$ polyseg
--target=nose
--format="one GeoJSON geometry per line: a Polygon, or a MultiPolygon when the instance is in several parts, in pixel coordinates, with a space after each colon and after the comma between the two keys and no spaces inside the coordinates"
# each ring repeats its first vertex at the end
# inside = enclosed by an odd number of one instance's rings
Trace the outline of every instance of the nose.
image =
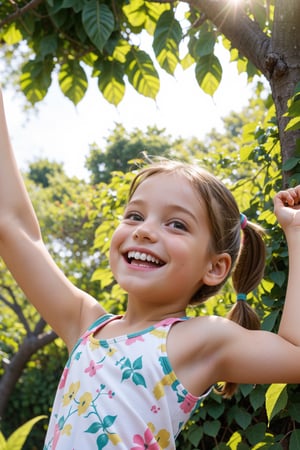
{"type": "Polygon", "coordinates": [[[154,227],[153,225],[147,224],[145,223],[147,222],[143,222],[143,223],[136,227],[134,231],[133,232],[133,238],[138,241],[144,241],[155,242],[157,239],[157,232],[154,227]]]}

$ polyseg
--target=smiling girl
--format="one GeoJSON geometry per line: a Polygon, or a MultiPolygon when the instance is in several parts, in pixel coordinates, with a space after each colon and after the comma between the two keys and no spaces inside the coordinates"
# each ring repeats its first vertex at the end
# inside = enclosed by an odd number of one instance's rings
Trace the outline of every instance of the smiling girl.
{"type": "Polygon", "coordinates": [[[300,381],[300,332],[298,321],[300,307],[297,297],[298,268],[300,264],[300,187],[278,193],[274,200],[276,216],[286,235],[290,256],[290,272],[286,302],[278,335],[258,330],[259,321],[245,300],[247,294],[258,285],[263,275],[265,252],[261,229],[250,222],[241,213],[230,191],[214,176],[195,166],[169,161],[159,162],[141,170],[132,183],[124,216],[111,239],[110,266],[117,281],[128,294],[128,307],[123,317],[107,313],[96,300],[73,285],[56,266],[43,243],[38,222],[14,159],[7,130],[1,96],[0,108],[0,254],[27,297],[67,345],[70,355],[59,383],[46,438],[44,449],[61,450],[103,449],[108,450],[175,449],[175,440],[181,429],[216,383],[224,381],[223,395],[230,396],[238,383],[296,383],[300,381]],[[228,318],[209,316],[190,318],[186,316],[187,305],[201,303],[218,292],[231,274],[237,295],[237,302],[228,318]]]}

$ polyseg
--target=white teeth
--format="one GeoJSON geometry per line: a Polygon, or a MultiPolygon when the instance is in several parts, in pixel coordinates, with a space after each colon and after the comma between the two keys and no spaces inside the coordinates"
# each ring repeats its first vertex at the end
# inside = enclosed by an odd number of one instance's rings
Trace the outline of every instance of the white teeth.
{"type": "Polygon", "coordinates": [[[138,260],[151,262],[159,265],[161,264],[160,260],[156,258],[149,254],[147,254],[143,252],[133,251],[129,251],[128,254],[128,258],[138,260]]]}

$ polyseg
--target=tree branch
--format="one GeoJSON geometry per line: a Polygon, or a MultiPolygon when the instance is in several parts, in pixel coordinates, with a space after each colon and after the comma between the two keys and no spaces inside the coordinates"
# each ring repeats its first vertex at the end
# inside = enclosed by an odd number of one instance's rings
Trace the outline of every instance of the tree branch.
{"type": "Polygon", "coordinates": [[[21,8],[20,9],[14,1],[14,3],[16,10],[15,12],[9,15],[4,19],[0,22],[0,28],[1,28],[5,25],[10,23],[19,18],[23,15],[30,10],[35,9],[38,5],[44,1],[45,0],[31,0],[30,2],[21,8]]]}

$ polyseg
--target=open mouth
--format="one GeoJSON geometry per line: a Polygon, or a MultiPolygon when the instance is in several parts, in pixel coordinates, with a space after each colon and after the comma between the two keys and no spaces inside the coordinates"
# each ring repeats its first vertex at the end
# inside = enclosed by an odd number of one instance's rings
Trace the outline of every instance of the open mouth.
{"type": "Polygon", "coordinates": [[[160,267],[164,265],[165,264],[163,261],[152,255],[144,252],[134,251],[129,251],[126,255],[127,263],[132,264],[137,263],[153,267],[160,267]]]}

